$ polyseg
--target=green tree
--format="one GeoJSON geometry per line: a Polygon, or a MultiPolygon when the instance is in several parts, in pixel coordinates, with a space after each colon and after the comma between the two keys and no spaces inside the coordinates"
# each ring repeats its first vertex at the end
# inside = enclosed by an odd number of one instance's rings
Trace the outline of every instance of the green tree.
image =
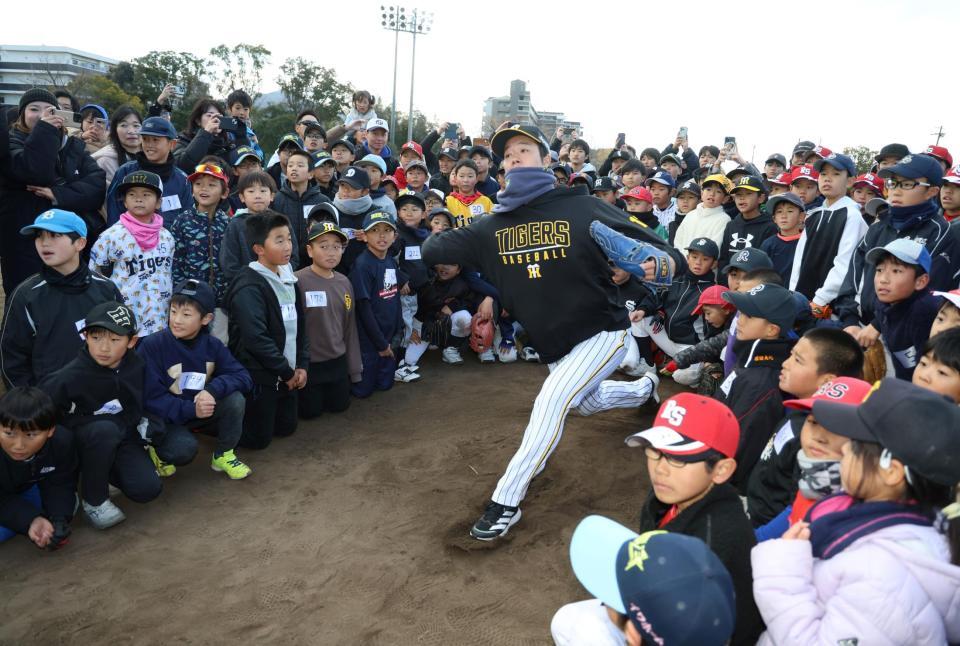
{"type": "Polygon", "coordinates": [[[339,81],[334,70],[318,65],[300,57],[286,59],[280,68],[281,75],[276,79],[284,98],[287,108],[294,113],[309,107],[317,111],[317,115],[321,123],[335,123],[346,106],[353,91],[352,87],[339,81]]]}
{"type": "Polygon", "coordinates": [[[252,45],[245,43],[240,43],[232,47],[222,44],[212,48],[210,54],[216,62],[212,69],[208,68],[207,72],[211,78],[212,85],[222,97],[226,97],[233,89],[244,89],[255,102],[261,93],[262,75],[264,67],[268,64],[271,52],[262,45],[252,45]]]}
{"type": "Polygon", "coordinates": [[[859,146],[857,147],[847,147],[843,149],[843,154],[848,155],[855,163],[858,174],[869,172],[874,162],[874,158],[878,151],[872,150],[865,146],[859,146]]]}
{"type": "Polygon", "coordinates": [[[144,108],[143,103],[140,98],[127,93],[113,80],[107,76],[92,74],[82,74],[74,79],[67,88],[82,103],[95,103],[101,105],[111,112],[122,105],[130,105],[142,112],[144,108]]]}
{"type": "Polygon", "coordinates": [[[174,104],[173,120],[177,125],[184,126],[193,104],[199,99],[209,95],[209,86],[205,79],[207,62],[187,52],[168,51],[151,51],[145,55],[119,65],[120,71],[115,70],[112,79],[127,93],[141,98],[143,104],[149,106],[154,102],[167,83],[182,85],[185,90],[184,96],[177,99],[174,104]]]}

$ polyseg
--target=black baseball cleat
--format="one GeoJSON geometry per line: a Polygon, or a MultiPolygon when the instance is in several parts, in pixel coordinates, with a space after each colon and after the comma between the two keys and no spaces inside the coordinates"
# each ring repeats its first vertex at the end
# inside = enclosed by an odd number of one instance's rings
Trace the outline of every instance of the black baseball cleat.
{"type": "Polygon", "coordinates": [[[512,525],[519,521],[521,514],[519,507],[510,507],[491,501],[487,506],[484,513],[471,529],[470,533],[473,538],[485,541],[490,541],[506,535],[512,525]]]}

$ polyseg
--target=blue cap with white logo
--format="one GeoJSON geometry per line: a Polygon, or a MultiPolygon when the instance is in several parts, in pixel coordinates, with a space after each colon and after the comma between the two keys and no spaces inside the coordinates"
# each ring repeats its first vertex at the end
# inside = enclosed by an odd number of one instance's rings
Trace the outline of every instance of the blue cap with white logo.
{"type": "Polygon", "coordinates": [[[645,181],[645,186],[649,187],[651,183],[656,182],[667,186],[673,189],[676,185],[676,182],[672,174],[667,171],[660,170],[645,181]]]}
{"type": "Polygon", "coordinates": [[[176,130],[170,121],[161,117],[149,117],[143,123],[140,132],[140,136],[152,136],[161,137],[173,140],[178,138],[176,130]]]}
{"type": "Polygon", "coordinates": [[[20,234],[27,236],[34,235],[36,231],[44,230],[62,234],[75,233],[82,237],[87,237],[87,227],[82,218],[70,211],[58,209],[50,209],[38,215],[33,224],[21,228],[20,234]]]}
{"type": "Polygon", "coordinates": [[[866,262],[876,265],[887,256],[893,256],[905,263],[921,267],[926,274],[930,272],[932,261],[931,255],[925,246],[914,240],[901,238],[894,240],[882,247],[876,247],[867,252],[865,258],[866,262]]]}
{"type": "Polygon", "coordinates": [[[856,166],[851,157],[841,153],[832,153],[826,157],[818,160],[814,163],[814,169],[819,173],[826,164],[840,170],[846,171],[849,177],[856,177],[857,173],[856,166]]]}
{"type": "Polygon", "coordinates": [[[927,155],[912,155],[908,154],[893,166],[882,169],[876,174],[883,178],[889,178],[895,175],[910,179],[926,178],[932,186],[941,186],[943,182],[943,169],[939,161],[927,155]]]}

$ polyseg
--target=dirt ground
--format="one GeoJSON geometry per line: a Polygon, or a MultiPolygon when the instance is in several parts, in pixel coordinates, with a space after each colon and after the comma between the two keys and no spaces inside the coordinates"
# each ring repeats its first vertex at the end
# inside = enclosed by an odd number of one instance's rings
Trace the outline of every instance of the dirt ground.
{"type": "Polygon", "coordinates": [[[275,441],[266,451],[239,453],[255,469],[251,478],[235,483],[208,469],[212,440],[203,436],[198,460],[164,481],[163,495],[146,506],[117,498],[129,519],[102,533],[78,517],[70,545],[56,553],[42,552],[21,537],[0,546],[0,644],[499,644],[550,644],[549,618],[561,604],[586,597],[569,566],[568,542],[579,519],[600,512],[632,527],[648,485],[639,452],[626,447],[623,438],[649,421],[656,407],[608,412],[589,418],[570,417],[561,444],[523,504],[523,518],[501,542],[487,545],[467,536],[519,440],[535,396],[547,372],[545,366],[526,364],[480,366],[473,355],[460,367],[443,365],[431,352],[422,366],[423,379],[353,403],[348,412],[301,424],[295,436],[275,441]]]}

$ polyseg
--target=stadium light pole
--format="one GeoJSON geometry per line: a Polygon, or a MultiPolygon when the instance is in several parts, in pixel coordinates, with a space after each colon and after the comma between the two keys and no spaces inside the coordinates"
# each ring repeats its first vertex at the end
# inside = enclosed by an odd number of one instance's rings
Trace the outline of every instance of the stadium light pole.
{"type": "Polygon", "coordinates": [[[410,113],[408,117],[408,139],[412,139],[413,115],[413,92],[415,69],[415,58],[416,36],[429,33],[432,25],[433,14],[420,9],[409,11],[404,7],[398,6],[387,6],[381,5],[381,24],[383,28],[394,32],[395,40],[393,92],[390,132],[391,143],[395,143],[394,136],[396,124],[396,86],[398,55],[398,38],[401,31],[411,33],[413,38],[413,45],[411,71],[410,113]]]}

